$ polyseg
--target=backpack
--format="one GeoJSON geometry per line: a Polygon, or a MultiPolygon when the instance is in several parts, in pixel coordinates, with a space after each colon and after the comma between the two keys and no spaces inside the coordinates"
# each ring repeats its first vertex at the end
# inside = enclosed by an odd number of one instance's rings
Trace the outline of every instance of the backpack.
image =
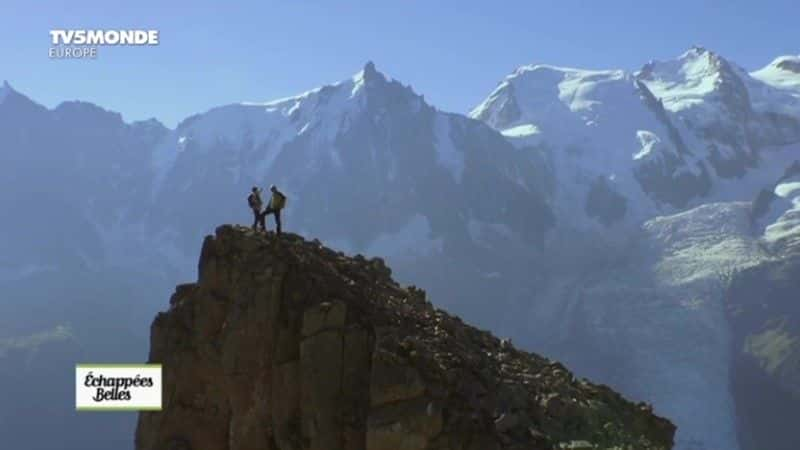
{"type": "Polygon", "coordinates": [[[255,195],[252,193],[250,193],[247,198],[248,206],[251,208],[255,208],[259,205],[257,205],[257,201],[255,195]]]}
{"type": "Polygon", "coordinates": [[[279,191],[275,193],[278,195],[277,196],[273,196],[271,200],[271,204],[273,199],[276,200],[274,205],[270,205],[275,209],[279,210],[284,208],[286,204],[287,199],[286,195],[279,191]]]}

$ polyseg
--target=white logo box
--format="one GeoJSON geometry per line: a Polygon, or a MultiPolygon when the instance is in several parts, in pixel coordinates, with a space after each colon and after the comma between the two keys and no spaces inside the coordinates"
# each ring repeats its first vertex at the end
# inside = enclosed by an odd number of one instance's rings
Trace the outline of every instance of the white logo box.
{"type": "Polygon", "coordinates": [[[162,409],[162,368],[160,364],[77,364],[75,371],[75,380],[76,410],[81,411],[157,411],[162,409]]]}

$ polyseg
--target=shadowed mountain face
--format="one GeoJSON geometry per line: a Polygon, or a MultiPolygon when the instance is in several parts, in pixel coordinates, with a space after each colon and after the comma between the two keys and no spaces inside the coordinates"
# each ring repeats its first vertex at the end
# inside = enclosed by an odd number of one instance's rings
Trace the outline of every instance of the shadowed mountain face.
{"type": "MultiPolygon", "coordinates": [[[[0,207],[10,212],[0,224],[0,339],[26,339],[67,325],[77,337],[57,344],[75,348],[74,359],[85,362],[143,358],[147,323],[176,282],[193,277],[198,242],[219,223],[251,221],[245,198],[252,185],[277,184],[289,197],[283,226],[343,251],[387,258],[398,280],[425,287],[437,304],[531,349],[566,362],[577,373],[608,384],[635,400],[647,401],[677,424],[676,449],[762,449],[790,439],[757,422],[780,423],[770,404],[756,410],[741,379],[762,379],[783,394],[788,371],[739,373],[738,356],[763,353],[777,331],[762,337],[759,325],[730,315],[726,283],[735,276],[765,269],[791,256],[799,237],[792,161],[800,158],[798,131],[800,87],[794,57],[782,57],[752,75],[705,49],[693,49],[673,61],[653,62],[636,73],[526,66],[505,80],[470,117],[438,111],[410,88],[379,73],[371,63],[352,78],[293,97],[268,103],[226,105],[188,118],[171,131],[154,121],[125,124],[119,115],[86,103],[70,102],[48,111],[6,85],[0,90],[0,207]]],[[[43,449],[76,437],[77,424],[35,436],[43,449]]],[[[98,441],[97,448],[106,448],[132,429],[130,417],[105,428],[110,441],[98,441]]],[[[1,433],[13,448],[25,448],[30,438],[10,424],[1,433]]],[[[771,276],[753,275],[747,292],[765,292],[771,276]]],[[[62,414],[40,408],[35,412],[57,424],[62,414]]],[[[795,333],[792,320],[765,328],[795,333]]],[[[75,419],[89,428],[101,418],[79,415],[75,419]]],[[[13,364],[34,357],[18,349],[13,364]]],[[[0,365],[12,364],[7,353],[0,365]]]]}
{"type": "Polygon", "coordinates": [[[763,263],[731,274],[725,298],[727,315],[732,331],[732,384],[739,414],[739,432],[743,448],[753,449],[762,448],[789,449],[795,446],[796,434],[791,423],[796,411],[800,406],[800,273],[800,235],[797,231],[800,217],[800,163],[796,163],[788,168],[779,180],[764,190],[753,206],[753,222],[759,229],[766,224],[762,244],[771,257],[763,263]]]}
{"type": "MultiPolygon", "coordinates": [[[[49,111],[5,85],[0,101],[0,210],[4,211],[0,227],[0,396],[4,399],[0,408],[0,440],[3,447],[26,449],[76,448],[129,448],[133,425],[131,417],[76,415],[74,408],[74,363],[85,361],[140,360],[145,354],[147,317],[157,303],[154,296],[165,294],[177,270],[165,267],[156,272],[134,259],[114,258],[114,246],[109,246],[103,231],[118,224],[126,210],[143,212],[149,193],[146,187],[152,177],[149,167],[149,149],[168,132],[157,121],[125,124],[119,115],[82,102],[65,103],[49,111]]],[[[119,246],[137,247],[135,242],[119,242],[119,246]]]]}
{"type": "Polygon", "coordinates": [[[420,289],[399,287],[381,259],[351,258],[293,234],[279,238],[242,227],[222,226],[204,240],[196,283],[181,285],[171,299],[169,311],[159,314],[152,325],[150,362],[163,364],[165,374],[164,411],[141,413],[136,435],[136,450],[169,448],[280,449],[370,450],[479,449],[622,448],[629,445],[642,450],[670,449],[675,428],[669,421],[653,416],[647,405],[629,403],[606,387],[578,380],[559,364],[520,350],[432,306],[420,289]]]}
{"type": "Polygon", "coordinates": [[[796,253],[792,256],[744,271],[733,278],[727,297],[728,316],[733,329],[733,387],[739,413],[741,442],[745,448],[791,449],[795,447],[796,433],[793,425],[800,402],[800,300],[800,259],[796,253]]]}

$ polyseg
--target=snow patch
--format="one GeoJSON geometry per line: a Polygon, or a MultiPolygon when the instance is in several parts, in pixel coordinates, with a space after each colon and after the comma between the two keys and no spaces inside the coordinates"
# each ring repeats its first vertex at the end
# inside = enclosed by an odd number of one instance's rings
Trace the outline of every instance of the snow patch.
{"type": "Polygon", "coordinates": [[[779,184],[775,187],[774,192],[777,196],[785,198],[789,197],[793,195],[800,195],[800,181],[793,181],[795,182],[783,183],[779,184]]]}
{"type": "Polygon", "coordinates": [[[540,133],[539,129],[536,125],[532,124],[523,124],[517,126],[506,129],[501,132],[504,136],[514,138],[525,137],[535,135],[540,133]]]}
{"type": "Polygon", "coordinates": [[[776,222],[767,226],[764,233],[764,237],[767,242],[772,243],[789,239],[795,240],[800,239],[800,198],[795,198],[792,202],[791,208],[784,212],[776,222]]]}
{"type": "Polygon", "coordinates": [[[645,223],[643,227],[650,239],[661,247],[663,253],[661,261],[656,270],[663,282],[672,285],[690,285],[694,281],[715,279],[721,274],[728,273],[731,269],[748,267],[762,262],[766,257],[756,240],[751,234],[750,213],[750,202],[731,202],[706,204],[690,210],[670,216],[657,217],[645,223]]]}
{"type": "Polygon", "coordinates": [[[797,97],[800,97],[800,55],[795,56],[782,56],[777,58],[767,66],[759,70],[749,73],[752,77],[761,81],[773,87],[785,90],[797,97]]]}
{"type": "Polygon", "coordinates": [[[641,146],[641,150],[640,150],[632,156],[634,160],[639,160],[647,157],[653,154],[654,148],[662,142],[659,137],[653,133],[645,130],[638,130],[636,133],[637,138],[641,146]]]}
{"type": "Polygon", "coordinates": [[[662,101],[665,109],[675,112],[689,109],[696,106],[703,105],[707,96],[715,91],[720,79],[720,74],[712,53],[702,48],[693,48],[674,60],[663,62],[651,62],[639,73],[643,81],[651,92],[662,101]]]}
{"type": "Polygon", "coordinates": [[[788,240],[800,240],[800,176],[795,176],[776,185],[773,192],[786,203],[784,211],[779,216],[775,222],[767,226],[764,231],[764,239],[769,243],[773,243],[788,240]]]}
{"type": "Polygon", "coordinates": [[[451,135],[451,129],[452,123],[449,115],[443,114],[437,114],[435,121],[435,132],[437,156],[438,163],[449,170],[457,182],[460,183],[463,175],[465,165],[463,152],[455,147],[451,135]]]}
{"type": "Polygon", "coordinates": [[[365,86],[366,82],[365,78],[366,78],[365,69],[356,74],[352,79],[353,84],[350,90],[350,97],[352,98],[356,96],[365,86]]]}

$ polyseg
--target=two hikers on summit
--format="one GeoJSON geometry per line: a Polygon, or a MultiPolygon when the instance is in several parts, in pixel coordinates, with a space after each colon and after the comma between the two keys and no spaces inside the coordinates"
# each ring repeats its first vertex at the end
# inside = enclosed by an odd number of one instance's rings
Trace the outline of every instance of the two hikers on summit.
{"type": "Polygon", "coordinates": [[[260,226],[261,231],[266,231],[266,216],[273,213],[275,217],[277,235],[281,235],[281,220],[280,213],[286,203],[286,196],[277,189],[275,185],[270,185],[271,196],[270,201],[265,210],[261,211],[263,204],[261,197],[261,189],[257,187],[253,187],[251,193],[248,197],[248,203],[254,215],[254,221],[252,226],[253,230],[257,230],[260,226]]]}

